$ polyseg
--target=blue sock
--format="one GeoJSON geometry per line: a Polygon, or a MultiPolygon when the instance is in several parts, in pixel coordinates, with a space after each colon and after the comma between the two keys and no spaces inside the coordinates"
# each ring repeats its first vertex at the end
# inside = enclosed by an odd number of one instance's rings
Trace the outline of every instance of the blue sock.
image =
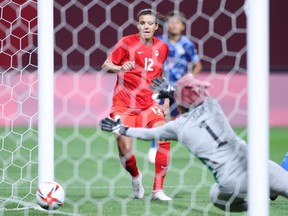
{"type": "Polygon", "coordinates": [[[157,148],[156,147],[157,144],[155,140],[154,140],[152,141],[151,142],[151,146],[149,147],[153,148],[157,148]]]}
{"type": "Polygon", "coordinates": [[[288,171],[288,152],[287,152],[281,164],[281,167],[288,171]]]}

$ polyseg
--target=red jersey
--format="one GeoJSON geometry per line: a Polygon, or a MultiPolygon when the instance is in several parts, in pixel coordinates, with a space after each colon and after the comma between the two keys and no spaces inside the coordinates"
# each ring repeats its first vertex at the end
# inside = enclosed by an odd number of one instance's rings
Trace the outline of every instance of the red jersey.
{"type": "Polygon", "coordinates": [[[162,76],[163,65],[168,55],[168,45],[157,38],[153,36],[153,43],[149,46],[145,45],[141,40],[138,33],[133,35],[125,36],[118,42],[108,58],[111,61],[115,64],[121,66],[127,61],[133,61],[136,67],[131,70],[117,73],[117,81],[114,89],[113,104],[131,108],[146,109],[153,105],[154,102],[152,98],[153,91],[149,87],[153,78],[162,76]]]}

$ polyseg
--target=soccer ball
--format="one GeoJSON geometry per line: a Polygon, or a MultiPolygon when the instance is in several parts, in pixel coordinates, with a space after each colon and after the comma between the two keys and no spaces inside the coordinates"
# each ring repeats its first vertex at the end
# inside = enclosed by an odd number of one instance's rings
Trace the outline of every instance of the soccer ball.
{"type": "Polygon", "coordinates": [[[46,182],[40,185],[39,185],[36,193],[36,197],[38,205],[47,210],[55,210],[62,206],[62,205],[64,202],[65,194],[63,189],[61,185],[55,182],[46,182]]]}

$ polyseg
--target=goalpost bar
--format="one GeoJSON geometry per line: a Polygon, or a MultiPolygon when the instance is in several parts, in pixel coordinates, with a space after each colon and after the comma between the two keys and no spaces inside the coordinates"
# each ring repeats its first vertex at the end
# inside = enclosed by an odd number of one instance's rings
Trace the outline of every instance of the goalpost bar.
{"type": "Polygon", "coordinates": [[[53,0],[39,0],[38,3],[38,69],[38,164],[38,184],[48,181],[54,181],[54,52],[54,42],[53,9],[53,0]]]}
{"type": "Polygon", "coordinates": [[[269,153],[269,86],[269,0],[247,0],[247,46],[248,80],[248,141],[249,145],[248,158],[248,171],[249,175],[248,186],[248,214],[252,216],[256,215],[267,216],[269,215],[268,165],[269,153]]]}

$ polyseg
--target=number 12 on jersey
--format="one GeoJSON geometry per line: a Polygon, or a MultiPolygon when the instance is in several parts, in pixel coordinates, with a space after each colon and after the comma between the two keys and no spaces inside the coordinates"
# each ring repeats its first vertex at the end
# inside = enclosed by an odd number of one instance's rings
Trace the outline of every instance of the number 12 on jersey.
{"type": "Polygon", "coordinates": [[[153,111],[154,114],[159,115],[163,115],[163,112],[160,107],[156,106],[152,107],[149,108],[153,111]]]}
{"type": "Polygon", "coordinates": [[[151,58],[147,58],[147,57],[143,60],[145,61],[144,64],[144,69],[148,71],[153,71],[154,70],[153,66],[154,64],[154,60],[151,58]]]}

